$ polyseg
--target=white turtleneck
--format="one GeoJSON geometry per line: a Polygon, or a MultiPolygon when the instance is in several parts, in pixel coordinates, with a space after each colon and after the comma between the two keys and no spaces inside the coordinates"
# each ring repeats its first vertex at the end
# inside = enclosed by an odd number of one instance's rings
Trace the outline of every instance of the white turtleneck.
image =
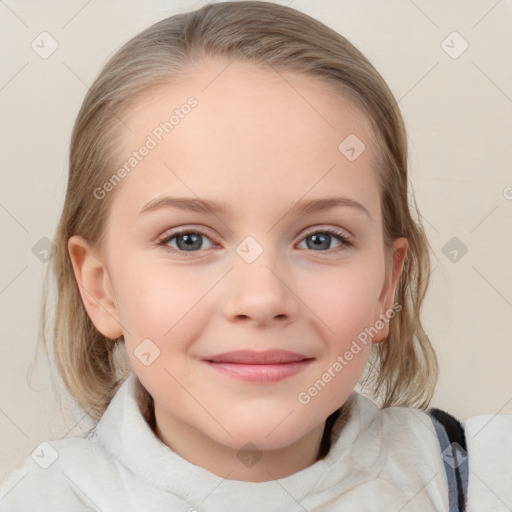
{"type": "MultiPolygon", "coordinates": [[[[163,512],[168,511],[201,512],[330,511],[448,511],[448,485],[439,443],[431,419],[425,412],[405,407],[379,409],[371,400],[356,393],[348,422],[341,426],[336,424],[333,430],[337,435],[327,456],[304,469],[279,480],[264,482],[249,482],[224,479],[182,458],[158,439],[142,415],[135,397],[136,376],[132,373],[119,389],[93,431],[86,436],[66,438],[45,443],[6,475],[0,487],[0,512],[45,512],[112,511],[163,512]]],[[[469,459],[468,511],[512,511],[512,415],[480,415],[465,422],[469,459]]]]}

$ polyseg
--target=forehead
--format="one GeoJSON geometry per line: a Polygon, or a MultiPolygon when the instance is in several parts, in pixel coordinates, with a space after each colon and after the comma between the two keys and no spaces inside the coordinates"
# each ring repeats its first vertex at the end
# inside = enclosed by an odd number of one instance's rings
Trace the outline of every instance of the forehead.
{"type": "Polygon", "coordinates": [[[142,206],[157,196],[168,193],[232,201],[235,195],[241,207],[257,206],[264,197],[267,204],[293,202],[310,193],[316,197],[327,194],[332,195],[333,188],[362,202],[374,203],[374,214],[378,213],[378,188],[373,168],[374,142],[369,121],[346,96],[323,81],[294,72],[277,70],[267,65],[211,59],[194,64],[174,82],[156,87],[139,99],[124,113],[123,120],[131,130],[122,140],[120,166],[151,139],[153,148],[136,164],[117,191],[132,206],[142,206]],[[362,153],[355,159],[346,158],[347,145],[362,153]],[[190,98],[194,98],[195,106],[190,108],[190,98]]]}
{"type": "MultiPolygon", "coordinates": [[[[250,122],[257,129],[264,122],[265,131],[270,131],[272,123],[276,130],[286,125],[291,129],[289,122],[302,118],[301,126],[303,134],[329,132],[337,139],[348,126],[362,136],[371,130],[367,118],[345,92],[324,80],[294,71],[283,71],[269,65],[240,61],[232,61],[216,58],[195,62],[173,77],[172,82],[157,85],[138,97],[124,112],[123,117],[131,131],[126,139],[127,147],[136,143],[138,134],[131,129],[142,129],[147,132],[155,120],[165,120],[192,96],[197,99],[200,109],[194,109],[194,117],[203,123],[209,116],[220,127],[226,127],[235,120],[247,129],[250,122]],[[274,108],[264,111],[260,109],[267,106],[274,108]]],[[[292,130],[289,135],[299,136],[298,130],[292,130]]]]}

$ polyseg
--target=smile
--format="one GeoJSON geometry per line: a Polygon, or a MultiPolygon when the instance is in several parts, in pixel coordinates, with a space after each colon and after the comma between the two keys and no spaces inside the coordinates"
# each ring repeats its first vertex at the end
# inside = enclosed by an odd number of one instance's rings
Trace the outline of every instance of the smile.
{"type": "Polygon", "coordinates": [[[275,350],[260,352],[246,350],[242,351],[229,352],[206,357],[202,360],[215,371],[225,376],[244,381],[266,383],[274,383],[288,378],[299,373],[307,367],[314,359],[305,355],[282,350],[275,350]]]}

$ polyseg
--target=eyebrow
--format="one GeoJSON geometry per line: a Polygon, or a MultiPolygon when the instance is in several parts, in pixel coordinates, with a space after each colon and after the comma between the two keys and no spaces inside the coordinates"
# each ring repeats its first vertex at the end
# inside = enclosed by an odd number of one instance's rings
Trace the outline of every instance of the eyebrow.
{"type": "MultiPolygon", "coordinates": [[[[208,214],[221,214],[227,212],[233,215],[233,209],[231,204],[223,201],[219,203],[206,199],[164,196],[166,197],[156,198],[145,205],[140,212],[139,216],[145,213],[165,208],[171,208],[208,214]]],[[[350,207],[362,212],[371,220],[371,215],[365,206],[357,201],[344,197],[331,197],[319,199],[307,200],[302,199],[292,205],[289,211],[290,215],[305,215],[323,211],[337,207],[350,207]]]]}

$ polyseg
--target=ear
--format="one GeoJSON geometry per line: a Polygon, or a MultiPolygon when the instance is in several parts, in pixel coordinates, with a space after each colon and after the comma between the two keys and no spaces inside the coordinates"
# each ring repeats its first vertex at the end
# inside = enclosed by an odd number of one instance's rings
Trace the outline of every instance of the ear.
{"type": "Polygon", "coordinates": [[[388,319],[387,322],[377,315],[376,323],[379,319],[384,326],[373,338],[373,343],[383,342],[389,334],[389,313],[385,314],[393,309],[396,289],[401,275],[408,247],[408,242],[407,238],[399,238],[394,240],[392,250],[386,255],[386,276],[384,285],[379,299],[378,308],[378,314],[381,314],[388,319]]]}
{"type": "Polygon", "coordinates": [[[94,325],[106,338],[117,339],[123,334],[119,320],[113,291],[108,271],[98,250],[96,250],[82,237],[74,235],[68,240],[68,249],[74,272],[84,306],[94,325]]]}

